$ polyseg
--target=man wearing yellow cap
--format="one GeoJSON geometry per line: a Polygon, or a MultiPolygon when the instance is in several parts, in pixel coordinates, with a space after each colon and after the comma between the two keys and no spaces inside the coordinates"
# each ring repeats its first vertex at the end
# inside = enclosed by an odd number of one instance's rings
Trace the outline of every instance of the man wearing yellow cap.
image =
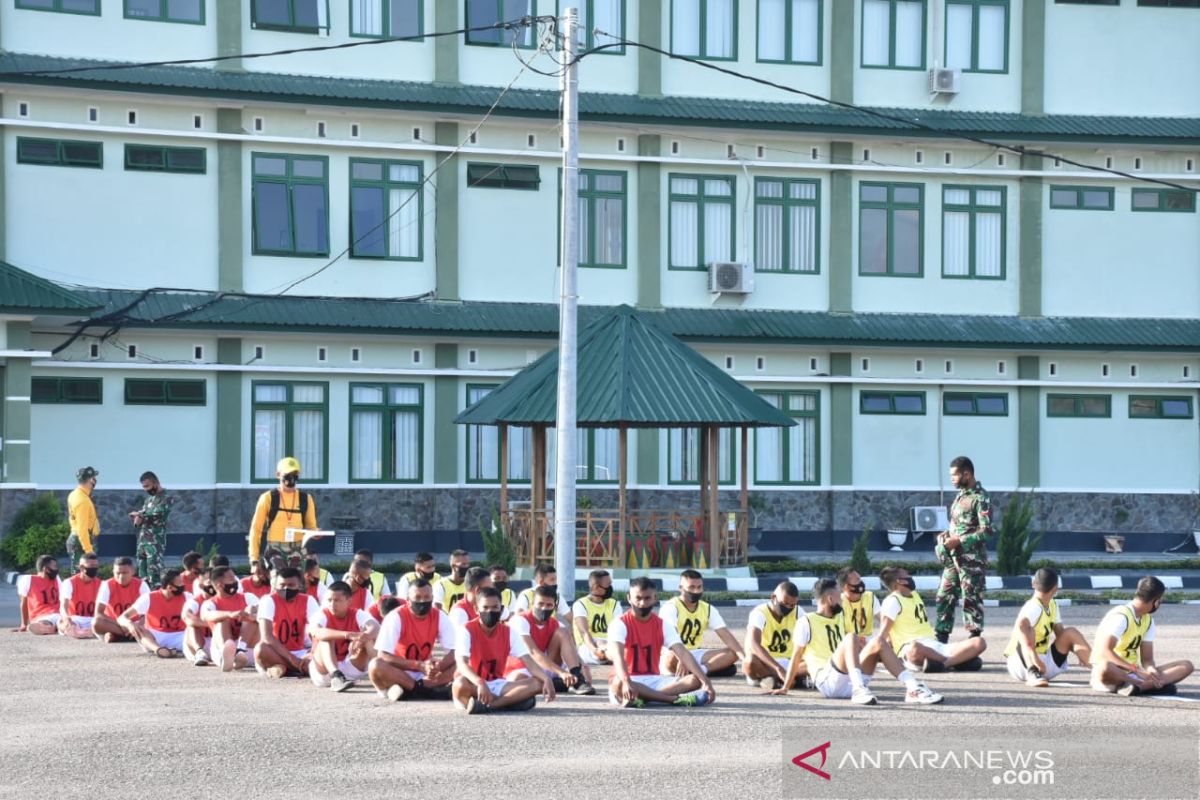
{"type": "Polygon", "coordinates": [[[67,502],[69,522],[71,531],[65,543],[72,569],[78,567],[77,553],[81,555],[90,552],[99,553],[98,539],[100,534],[98,518],[92,497],[99,472],[90,466],[78,469],[76,475],[78,486],[68,494],[67,502]]]}
{"type": "Polygon", "coordinates": [[[317,528],[316,505],[311,495],[296,488],[302,466],[294,457],[285,457],[277,463],[278,487],[263,493],[258,500],[249,533],[249,558],[252,563],[261,557],[275,571],[284,566],[297,566],[303,557],[301,540],[288,541],[286,532],[289,528],[313,530],[317,528]]]}

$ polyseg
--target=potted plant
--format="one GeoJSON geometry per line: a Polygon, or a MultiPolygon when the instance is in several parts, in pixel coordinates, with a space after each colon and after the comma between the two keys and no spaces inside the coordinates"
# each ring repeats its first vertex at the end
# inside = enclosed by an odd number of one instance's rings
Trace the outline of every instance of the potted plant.
{"type": "Polygon", "coordinates": [[[898,525],[891,526],[886,529],[887,537],[892,551],[902,551],[905,544],[907,543],[909,534],[909,527],[907,521],[902,519],[903,521],[898,525]]]}
{"type": "Polygon", "coordinates": [[[765,494],[758,492],[753,492],[748,495],[747,504],[750,516],[748,523],[748,546],[756,547],[761,540],[763,531],[759,524],[760,515],[768,510],[768,504],[765,494]]]}

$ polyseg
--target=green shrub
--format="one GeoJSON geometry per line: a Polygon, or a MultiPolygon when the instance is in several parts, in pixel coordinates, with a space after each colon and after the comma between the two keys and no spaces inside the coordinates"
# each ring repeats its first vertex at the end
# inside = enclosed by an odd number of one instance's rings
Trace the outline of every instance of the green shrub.
{"type": "Polygon", "coordinates": [[[58,557],[66,553],[65,541],[70,531],[60,504],[52,494],[44,493],[28,504],[17,514],[7,535],[0,542],[0,561],[7,567],[22,571],[31,569],[39,556],[46,554],[58,557]]]}
{"type": "Polygon", "coordinates": [[[493,509],[490,520],[481,520],[480,530],[484,545],[486,566],[501,565],[509,572],[515,571],[516,565],[516,557],[497,510],[493,509]]]}
{"type": "Polygon", "coordinates": [[[868,526],[863,529],[862,535],[854,541],[849,560],[849,566],[863,576],[871,574],[872,566],[868,548],[868,543],[872,528],[868,526]]]}
{"type": "Polygon", "coordinates": [[[998,536],[996,550],[996,570],[1000,576],[1028,575],[1032,556],[1042,540],[1043,534],[1033,535],[1030,529],[1035,506],[1033,496],[1014,494],[1003,514],[998,536]]]}

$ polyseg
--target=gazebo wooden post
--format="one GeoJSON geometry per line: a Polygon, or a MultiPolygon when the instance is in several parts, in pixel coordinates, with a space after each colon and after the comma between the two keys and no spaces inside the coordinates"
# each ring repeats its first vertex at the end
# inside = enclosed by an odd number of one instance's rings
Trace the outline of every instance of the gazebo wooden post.
{"type": "Polygon", "coordinates": [[[546,425],[535,425],[532,429],[532,437],[531,514],[531,523],[536,534],[537,540],[534,550],[534,560],[536,565],[537,558],[543,551],[545,546],[546,522],[545,506],[546,502],[546,474],[545,467],[546,455],[545,451],[546,435],[546,425]]]}
{"type": "Polygon", "coordinates": [[[719,467],[720,463],[719,438],[719,428],[714,425],[708,426],[709,474],[710,487],[708,494],[708,503],[709,533],[712,551],[712,569],[720,567],[721,555],[721,539],[722,531],[719,516],[719,467]]]}
{"type": "MultiPolygon", "coordinates": [[[[742,518],[739,522],[737,529],[740,541],[740,533],[743,523],[747,531],[749,524],[748,514],[749,510],[749,483],[748,476],[749,466],[748,462],[749,438],[749,427],[744,425],[741,429],[740,478],[740,507],[742,518]]],[[[746,555],[748,560],[748,542],[746,555]]]]}
{"type": "Polygon", "coordinates": [[[628,427],[622,424],[619,428],[619,491],[618,502],[619,524],[619,546],[618,551],[619,559],[618,564],[622,566],[626,564],[627,503],[627,466],[628,454],[627,441],[628,427]]]}
{"type": "Polygon", "coordinates": [[[699,542],[709,549],[709,560],[711,564],[711,546],[707,516],[708,512],[709,462],[709,455],[707,443],[707,426],[701,425],[697,430],[697,444],[699,483],[700,489],[698,518],[700,522],[699,530],[695,532],[699,542]]]}
{"type": "Polygon", "coordinates": [[[500,515],[506,526],[508,517],[508,483],[506,466],[508,459],[508,435],[509,429],[507,425],[502,423],[499,427],[500,471],[500,495],[499,499],[500,515]]]}

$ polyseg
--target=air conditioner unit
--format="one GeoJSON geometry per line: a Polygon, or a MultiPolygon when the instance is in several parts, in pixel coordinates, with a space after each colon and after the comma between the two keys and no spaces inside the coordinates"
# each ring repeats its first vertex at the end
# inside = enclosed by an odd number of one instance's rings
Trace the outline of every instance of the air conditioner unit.
{"type": "Polygon", "coordinates": [[[947,509],[942,506],[918,506],[910,508],[910,527],[912,531],[920,533],[929,532],[942,532],[948,528],[948,516],[947,509]]]}
{"type": "Polygon", "coordinates": [[[754,271],[752,265],[735,262],[711,262],[708,266],[708,288],[711,293],[751,293],[754,289],[754,271]]]}
{"type": "Polygon", "coordinates": [[[935,67],[929,71],[929,94],[938,94],[954,95],[960,92],[961,71],[956,69],[939,68],[935,67]]]}

